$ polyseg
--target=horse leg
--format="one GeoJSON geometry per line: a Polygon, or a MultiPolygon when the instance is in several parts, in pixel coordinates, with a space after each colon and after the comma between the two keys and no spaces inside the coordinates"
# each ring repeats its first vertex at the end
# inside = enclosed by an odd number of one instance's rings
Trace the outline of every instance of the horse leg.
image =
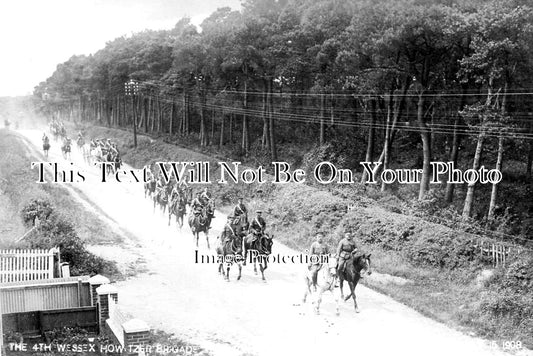
{"type": "Polygon", "coordinates": [[[264,276],[264,272],[266,269],[267,268],[266,261],[265,261],[263,267],[263,263],[260,262],[259,265],[262,276],[262,280],[266,282],[266,280],[264,276]]]}
{"type": "Polygon", "coordinates": [[[238,268],[239,272],[237,279],[238,280],[242,279],[241,278],[242,267],[241,263],[237,263],[238,268]]]}
{"type": "Polygon", "coordinates": [[[169,211],[168,222],[168,226],[170,226],[170,223],[172,214],[170,210],[169,211]]]}
{"type": "Polygon", "coordinates": [[[229,277],[230,267],[231,266],[228,262],[227,266],[227,270],[226,281],[228,282],[230,281],[229,277]]]}
{"type": "MultiPolygon", "coordinates": [[[[208,234],[209,233],[205,232],[205,235],[208,249],[210,249],[209,240],[208,234]]],[[[229,271],[229,268],[228,269],[229,271]]]]}
{"type": "Polygon", "coordinates": [[[257,275],[257,269],[256,262],[254,259],[254,274],[257,275]]]}
{"type": "Polygon", "coordinates": [[[324,291],[322,288],[318,288],[318,294],[316,298],[315,313],[316,315],[320,315],[320,303],[322,303],[322,293],[324,293],[324,291]]]}
{"type": "Polygon", "coordinates": [[[261,264],[260,264],[262,276],[263,281],[267,282],[266,281],[266,280],[264,276],[264,271],[268,268],[268,264],[267,260],[268,256],[265,256],[264,260],[263,263],[264,261],[264,266],[261,264]]]}
{"type": "Polygon", "coordinates": [[[338,316],[340,315],[339,302],[339,297],[337,293],[335,292],[334,288],[331,288],[330,290],[334,298],[336,310],[336,316],[338,316]]]}
{"type": "Polygon", "coordinates": [[[356,283],[353,283],[349,282],[349,286],[350,286],[351,293],[354,303],[355,312],[357,313],[361,312],[360,311],[357,304],[355,292],[354,292],[356,285],[356,283]]]}
{"type": "Polygon", "coordinates": [[[243,244],[244,245],[243,250],[244,256],[243,261],[243,265],[246,266],[247,251],[246,246],[247,245],[243,244]]]}
{"type": "Polygon", "coordinates": [[[339,276],[339,286],[341,298],[344,299],[343,290],[343,285],[344,279],[339,276]]]}
{"type": "Polygon", "coordinates": [[[307,296],[312,293],[311,292],[310,285],[311,285],[310,280],[308,276],[305,277],[306,286],[303,298],[303,304],[307,303],[306,302],[307,298],[307,296]]]}

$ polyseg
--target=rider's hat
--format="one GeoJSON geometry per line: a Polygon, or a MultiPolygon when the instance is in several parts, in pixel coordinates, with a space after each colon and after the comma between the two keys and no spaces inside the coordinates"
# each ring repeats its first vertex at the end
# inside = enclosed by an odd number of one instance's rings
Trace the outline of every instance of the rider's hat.
{"type": "Polygon", "coordinates": [[[256,213],[262,213],[262,210],[256,210],[256,213]]]}

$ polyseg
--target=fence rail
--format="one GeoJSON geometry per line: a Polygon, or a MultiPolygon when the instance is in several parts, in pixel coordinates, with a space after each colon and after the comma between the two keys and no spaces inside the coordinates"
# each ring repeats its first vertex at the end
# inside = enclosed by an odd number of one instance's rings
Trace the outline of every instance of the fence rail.
{"type": "Polygon", "coordinates": [[[57,309],[82,307],[91,305],[90,287],[87,276],[82,277],[76,277],[29,282],[16,282],[0,285],[0,309],[4,313],[16,313],[57,309]]]}
{"type": "Polygon", "coordinates": [[[41,249],[23,250],[16,249],[10,250],[0,250],[0,284],[12,282],[50,279],[54,277],[54,255],[58,253],[58,248],[53,248],[48,250],[41,249]]]}

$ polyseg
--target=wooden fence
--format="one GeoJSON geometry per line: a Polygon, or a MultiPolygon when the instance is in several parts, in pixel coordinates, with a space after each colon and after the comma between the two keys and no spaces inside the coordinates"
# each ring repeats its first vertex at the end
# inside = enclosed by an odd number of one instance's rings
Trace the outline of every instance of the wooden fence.
{"type": "Polygon", "coordinates": [[[90,332],[98,332],[98,322],[97,307],[91,306],[85,307],[49,310],[7,314],[3,314],[3,328],[5,333],[15,332],[33,335],[40,334],[42,335],[44,332],[65,327],[77,327],[82,328],[90,332]]]}
{"type": "Polygon", "coordinates": [[[54,255],[59,253],[57,247],[49,250],[36,249],[30,250],[0,250],[0,284],[11,282],[39,280],[50,279],[54,277],[54,255]]]}
{"type": "Polygon", "coordinates": [[[485,241],[479,241],[476,247],[478,247],[482,256],[491,259],[494,267],[505,266],[509,255],[512,249],[511,247],[503,244],[485,241]]]}
{"type": "Polygon", "coordinates": [[[1,305],[0,309],[4,314],[57,309],[63,309],[90,306],[91,304],[90,287],[87,275],[82,277],[56,278],[55,279],[26,282],[17,282],[7,283],[0,285],[0,301],[1,305]]]}

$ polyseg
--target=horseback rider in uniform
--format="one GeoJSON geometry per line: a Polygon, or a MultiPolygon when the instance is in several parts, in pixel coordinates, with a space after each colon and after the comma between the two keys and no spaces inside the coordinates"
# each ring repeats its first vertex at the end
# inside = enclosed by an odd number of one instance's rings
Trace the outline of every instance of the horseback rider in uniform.
{"type": "Polygon", "coordinates": [[[160,197],[161,194],[165,187],[165,186],[162,175],[160,175],[157,180],[156,185],[156,197],[160,197]]]}
{"type": "Polygon", "coordinates": [[[237,225],[240,222],[243,217],[244,219],[244,223],[246,224],[248,220],[247,208],[246,207],[243,203],[243,199],[244,198],[240,197],[238,199],[238,203],[234,208],[233,214],[237,225]]]}
{"type": "Polygon", "coordinates": [[[344,238],[339,242],[337,249],[337,275],[340,272],[344,272],[346,266],[346,262],[350,257],[353,253],[357,252],[357,248],[354,241],[351,233],[346,233],[344,238]]]}
{"type": "Polygon", "coordinates": [[[194,215],[198,215],[202,213],[203,207],[204,207],[200,200],[200,193],[198,192],[197,191],[196,196],[194,199],[191,203],[191,210],[193,211],[194,215]]]}
{"type": "Polygon", "coordinates": [[[224,243],[231,241],[232,238],[236,236],[236,234],[234,230],[231,225],[234,218],[230,215],[228,215],[226,224],[225,225],[222,232],[221,237],[221,241],[224,243]]]}
{"type": "Polygon", "coordinates": [[[208,205],[208,204],[211,200],[211,197],[207,187],[205,187],[199,198],[200,200],[200,201],[204,207],[208,205]]]}
{"type": "Polygon", "coordinates": [[[311,272],[312,277],[312,281],[315,291],[316,291],[318,271],[322,268],[323,263],[321,263],[324,255],[329,255],[329,249],[327,245],[323,243],[323,237],[320,233],[316,236],[316,240],[311,246],[309,252],[309,256],[315,256],[309,263],[308,267],[311,272]]]}
{"type": "Polygon", "coordinates": [[[262,211],[257,209],[256,214],[257,214],[250,224],[249,231],[253,236],[252,242],[255,242],[258,238],[260,239],[264,234],[266,226],[265,220],[261,217],[262,211]]]}
{"type": "Polygon", "coordinates": [[[171,210],[173,210],[179,199],[180,195],[179,189],[178,187],[178,183],[176,183],[173,188],[170,194],[170,200],[169,198],[171,210]]]}
{"type": "Polygon", "coordinates": [[[49,139],[47,135],[45,134],[47,133],[43,133],[43,137],[42,138],[43,144],[49,144],[49,139]]]}

